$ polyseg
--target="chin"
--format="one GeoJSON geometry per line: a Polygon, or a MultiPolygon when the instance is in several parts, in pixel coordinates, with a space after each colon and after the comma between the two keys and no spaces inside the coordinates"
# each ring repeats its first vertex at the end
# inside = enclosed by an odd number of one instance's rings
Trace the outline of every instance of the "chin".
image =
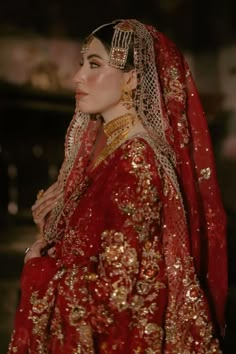
{"type": "Polygon", "coordinates": [[[97,111],[89,109],[88,107],[84,107],[83,105],[77,104],[76,106],[79,110],[81,112],[85,114],[97,114],[97,111]]]}
{"type": "Polygon", "coordinates": [[[87,108],[86,110],[86,108],[82,106],[78,103],[76,106],[78,110],[79,108],[79,112],[80,111],[85,114],[89,114],[92,112],[87,108]]]}
{"type": "Polygon", "coordinates": [[[80,109],[82,108],[78,107],[79,111],[84,114],[89,114],[90,115],[97,114],[97,112],[93,112],[95,111],[80,109]]]}

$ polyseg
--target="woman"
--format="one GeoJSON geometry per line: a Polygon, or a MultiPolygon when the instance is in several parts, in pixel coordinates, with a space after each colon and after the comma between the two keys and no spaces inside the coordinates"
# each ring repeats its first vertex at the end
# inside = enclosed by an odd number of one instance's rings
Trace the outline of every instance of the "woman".
{"type": "Polygon", "coordinates": [[[41,231],[42,237],[27,252],[21,282],[21,300],[16,314],[15,327],[8,353],[221,353],[219,341],[224,328],[224,311],[227,289],[227,269],[225,229],[225,215],[220,198],[207,126],[198,95],[185,60],[174,44],[154,28],[133,20],[117,20],[94,31],[86,40],[82,49],[83,60],[75,77],[76,87],[76,112],[68,129],[65,146],[65,158],[57,182],[38,199],[33,207],[34,219],[41,231]]]}

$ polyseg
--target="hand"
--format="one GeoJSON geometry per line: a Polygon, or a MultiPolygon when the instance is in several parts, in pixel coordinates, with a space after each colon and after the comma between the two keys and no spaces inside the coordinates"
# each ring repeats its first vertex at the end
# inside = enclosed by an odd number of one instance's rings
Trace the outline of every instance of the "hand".
{"type": "Polygon", "coordinates": [[[55,183],[51,185],[35,203],[32,207],[32,211],[33,219],[35,223],[38,227],[41,233],[43,232],[43,227],[45,222],[45,218],[50,211],[54,208],[57,201],[62,197],[63,193],[63,191],[60,186],[58,182],[55,182],[55,183]]]}
{"type": "Polygon", "coordinates": [[[55,250],[54,243],[48,244],[42,238],[38,240],[31,246],[31,247],[27,249],[27,252],[24,259],[24,263],[25,263],[31,259],[37,257],[39,257],[47,255],[54,258],[55,256],[55,250]]]}
{"type": "Polygon", "coordinates": [[[26,252],[27,252],[24,259],[24,263],[25,263],[32,258],[39,257],[41,256],[41,250],[47,245],[45,241],[43,239],[39,239],[29,248],[28,248],[26,252]]]}

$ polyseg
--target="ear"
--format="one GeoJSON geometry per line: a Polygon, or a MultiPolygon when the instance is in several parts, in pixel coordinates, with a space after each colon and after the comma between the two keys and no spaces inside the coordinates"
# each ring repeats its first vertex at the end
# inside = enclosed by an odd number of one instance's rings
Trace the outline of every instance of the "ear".
{"type": "Polygon", "coordinates": [[[125,72],[125,83],[126,87],[127,87],[131,90],[135,90],[137,86],[137,73],[135,69],[133,69],[127,72],[125,72]]]}

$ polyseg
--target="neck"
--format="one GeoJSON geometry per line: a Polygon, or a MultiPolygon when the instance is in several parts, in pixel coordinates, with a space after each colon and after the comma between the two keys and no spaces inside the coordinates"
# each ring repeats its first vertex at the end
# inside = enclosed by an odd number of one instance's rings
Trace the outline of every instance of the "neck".
{"type": "Polygon", "coordinates": [[[108,123],[114,119],[114,117],[119,117],[124,115],[127,114],[137,115],[137,113],[135,109],[133,108],[128,110],[123,107],[117,106],[119,107],[116,107],[106,111],[107,112],[102,112],[101,114],[105,123],[107,124],[108,123]]]}
{"type": "Polygon", "coordinates": [[[116,149],[127,137],[130,131],[135,124],[138,120],[138,118],[134,115],[130,113],[126,113],[122,115],[113,119],[108,122],[103,124],[104,135],[106,136],[107,140],[106,144],[102,151],[98,154],[96,158],[94,159],[92,167],[93,169],[102,161],[116,149]]]}
{"type": "Polygon", "coordinates": [[[107,143],[110,144],[118,135],[122,135],[124,136],[128,135],[128,134],[130,130],[134,125],[137,120],[136,116],[130,113],[126,113],[122,115],[111,120],[103,125],[104,132],[107,138],[107,143]]]}

